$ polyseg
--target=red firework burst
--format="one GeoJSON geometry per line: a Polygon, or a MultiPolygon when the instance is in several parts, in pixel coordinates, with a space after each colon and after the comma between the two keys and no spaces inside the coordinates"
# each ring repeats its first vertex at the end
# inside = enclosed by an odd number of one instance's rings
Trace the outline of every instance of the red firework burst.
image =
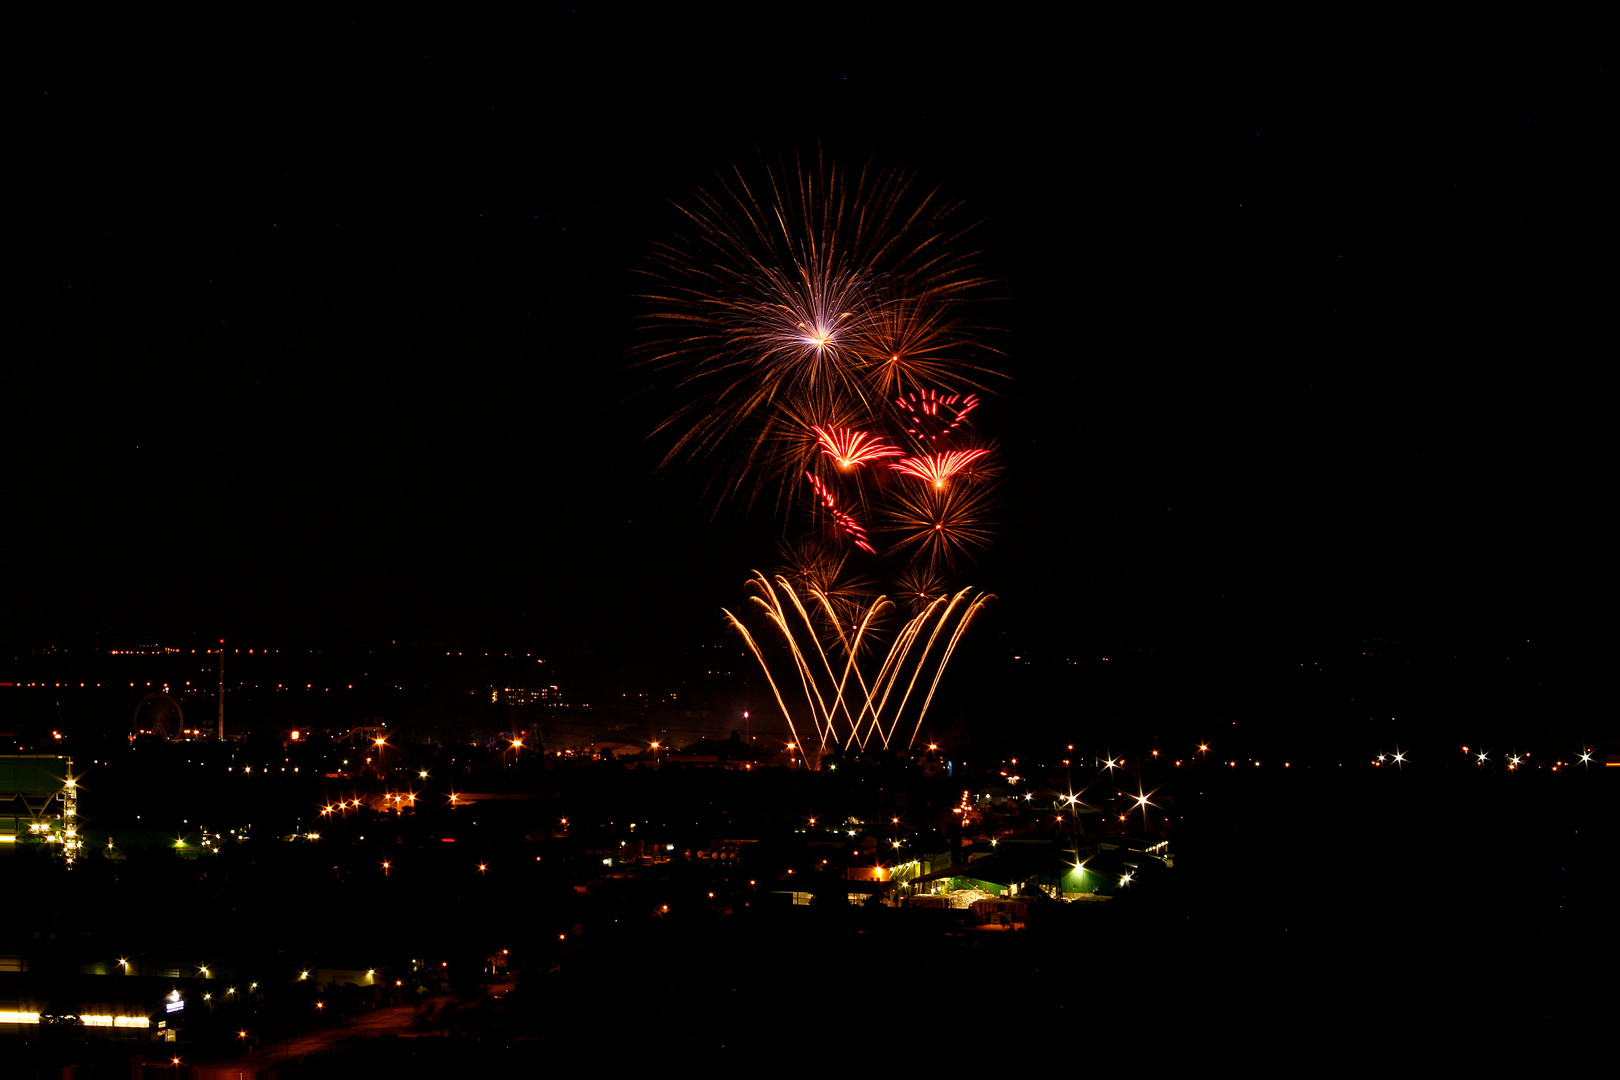
{"type": "Polygon", "coordinates": [[[980,403],[976,394],[960,394],[926,389],[904,395],[896,400],[907,428],[907,434],[919,439],[930,442],[955,430],[980,403]]]}
{"type": "Polygon", "coordinates": [[[904,451],[888,444],[866,432],[847,429],[827,429],[813,424],[811,430],[815,433],[822,452],[833,458],[841,468],[847,468],[886,458],[903,456],[904,451]]]}
{"type": "Polygon", "coordinates": [[[937,488],[943,488],[946,480],[964,469],[975,460],[989,453],[985,448],[960,451],[952,451],[918,457],[906,458],[899,462],[890,464],[891,469],[929,481],[937,488]]]}
{"type": "Polygon", "coordinates": [[[870,553],[875,554],[875,549],[868,540],[865,529],[854,517],[838,508],[834,494],[812,473],[805,474],[823,507],[831,514],[836,525],[849,536],[855,545],[870,553]]]}

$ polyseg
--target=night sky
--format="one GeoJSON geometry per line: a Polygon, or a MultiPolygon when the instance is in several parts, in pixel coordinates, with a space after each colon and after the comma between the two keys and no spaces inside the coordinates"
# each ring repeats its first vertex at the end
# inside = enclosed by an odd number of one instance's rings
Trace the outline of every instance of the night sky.
{"type": "Polygon", "coordinates": [[[627,666],[657,665],[693,641],[725,641],[718,609],[741,603],[748,571],[771,566],[781,522],[704,499],[702,466],[660,473],[652,426],[677,404],[632,368],[639,268],[681,220],[669,207],[729,165],[820,146],[842,164],[905,169],[964,203],[986,268],[1003,283],[981,318],[1005,331],[1007,389],[980,411],[1007,464],[1000,540],[969,580],[1003,598],[985,632],[1047,657],[1143,646],[1304,648],[1376,637],[1578,640],[1603,604],[1598,519],[1608,501],[1599,381],[1596,68],[1431,48],[1228,54],[1083,36],[1069,50],[1041,25],[920,25],[911,17],[832,10],[813,26],[776,18],[733,26],[561,10],[516,25],[346,22],[50,28],[12,87],[13,271],[23,286],[6,374],[5,588],[0,629],[7,642],[426,638],[620,655],[627,666]]]}

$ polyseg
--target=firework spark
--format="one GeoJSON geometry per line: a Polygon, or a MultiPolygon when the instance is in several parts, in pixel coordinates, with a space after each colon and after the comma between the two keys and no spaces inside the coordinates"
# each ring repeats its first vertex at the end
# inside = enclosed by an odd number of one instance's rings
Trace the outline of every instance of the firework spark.
{"type": "Polygon", "coordinates": [[[954,431],[979,404],[978,395],[951,393],[927,389],[903,395],[895,401],[906,424],[907,434],[922,441],[931,442],[954,431]]]}
{"type": "Polygon", "coordinates": [[[960,451],[952,451],[912,458],[906,458],[889,466],[894,470],[929,481],[937,489],[942,489],[947,479],[961,472],[971,463],[989,453],[985,448],[960,451]]]}
{"type": "Polygon", "coordinates": [[[902,456],[905,452],[864,431],[856,431],[848,429],[827,429],[812,425],[811,430],[816,434],[822,453],[832,457],[839,467],[845,469],[885,458],[902,456]]]}
{"type": "Polygon", "coordinates": [[[946,593],[945,579],[936,571],[925,566],[913,566],[906,569],[899,574],[895,581],[897,597],[915,614],[946,593]]]}
{"type": "Polygon", "coordinates": [[[829,651],[815,633],[811,607],[830,607],[827,597],[814,589],[809,594],[810,607],[781,575],[772,581],[756,571],[749,583],[755,592],[750,601],[780,633],[793,674],[797,676],[804,705],[791,708],[763,648],[744,623],[729,611],[724,612],[729,623],[738,630],[763,671],[796,743],[807,746],[794,716],[810,716],[820,749],[832,745],[865,747],[875,738],[886,748],[902,729],[899,723],[922,686],[921,702],[905,746],[914,745],[945,669],[971,619],[993,598],[988,593],[969,599],[972,589],[966,588],[948,598],[940,595],[904,624],[874,669],[860,665],[863,641],[894,605],[882,596],[842,633],[829,651]]]}
{"type": "Polygon", "coordinates": [[[962,253],[958,207],[917,188],[909,176],[867,168],[850,177],[820,157],[765,168],[762,182],[751,182],[739,169],[681,209],[693,231],[656,247],[651,319],[662,333],[642,361],[670,378],[689,401],[658,428],[677,434],[664,464],[734,449],[729,468],[714,479],[724,490],[753,500],[770,484],[788,482],[801,471],[772,450],[793,437],[798,416],[819,416],[817,423],[830,430],[825,417],[856,410],[875,417],[890,395],[948,373],[959,383],[971,380],[972,365],[946,359],[945,350],[959,351],[966,340],[950,313],[987,283],[973,272],[974,253],[962,253]]]}
{"type": "Polygon", "coordinates": [[[993,534],[986,518],[988,498],[983,491],[956,486],[938,489],[930,485],[915,493],[898,492],[890,510],[886,530],[897,537],[891,546],[894,550],[913,553],[926,564],[933,567],[954,567],[977,549],[988,548],[993,534]]]}
{"type": "Polygon", "coordinates": [[[809,481],[823,508],[830,513],[836,525],[845,533],[851,537],[853,543],[867,552],[875,554],[875,549],[868,540],[865,529],[853,516],[837,507],[836,498],[823,482],[815,474],[807,472],[805,476],[809,481]]]}
{"type": "Polygon", "coordinates": [[[838,620],[828,620],[819,630],[825,640],[834,640],[842,630],[857,623],[861,614],[871,606],[876,594],[873,580],[866,575],[849,571],[849,549],[842,547],[835,548],[818,539],[804,538],[779,548],[780,566],[773,577],[785,577],[800,595],[812,595],[817,592],[827,596],[838,620]]]}
{"type": "Polygon", "coordinates": [[[955,315],[962,305],[952,296],[896,294],[883,288],[869,306],[861,325],[862,339],[859,351],[867,376],[881,398],[888,401],[940,384],[965,385],[976,390],[988,390],[984,380],[996,374],[993,370],[967,358],[983,353],[1000,355],[999,351],[982,344],[982,328],[968,328],[955,315]]]}

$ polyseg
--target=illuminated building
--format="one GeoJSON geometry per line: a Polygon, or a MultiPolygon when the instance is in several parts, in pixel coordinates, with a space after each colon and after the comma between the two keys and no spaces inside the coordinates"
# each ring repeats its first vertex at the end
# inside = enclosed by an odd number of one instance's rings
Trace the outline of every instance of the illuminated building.
{"type": "Polygon", "coordinates": [[[12,849],[18,844],[37,843],[52,845],[71,862],[81,847],[77,822],[77,786],[73,776],[72,759],[57,755],[0,755],[0,851],[12,849]]]}

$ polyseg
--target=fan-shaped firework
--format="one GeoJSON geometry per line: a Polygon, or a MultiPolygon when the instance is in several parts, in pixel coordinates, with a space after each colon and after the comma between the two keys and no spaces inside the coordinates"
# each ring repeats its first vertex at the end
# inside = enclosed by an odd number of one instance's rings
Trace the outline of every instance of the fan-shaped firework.
{"type": "Polygon", "coordinates": [[[724,612],[760,665],[796,743],[811,751],[829,746],[865,747],[876,738],[885,747],[904,733],[907,747],[913,746],[953,652],[972,618],[993,597],[982,593],[970,599],[971,588],[934,599],[900,628],[886,651],[870,650],[873,661],[862,662],[865,641],[894,607],[881,597],[845,628],[832,646],[824,645],[815,632],[815,607],[831,608],[827,597],[813,589],[802,597],[783,576],[773,582],[757,572],[749,583],[756,590],[751,603],[781,635],[786,654],[774,666],[757,639],[737,616],[724,612]],[[901,723],[913,701],[919,704],[909,731],[901,723]],[[816,740],[800,735],[800,719],[813,724],[816,740]],[[799,692],[793,690],[795,675],[799,692]]]}
{"type": "Polygon", "coordinates": [[[849,429],[824,429],[819,426],[812,426],[811,430],[815,433],[822,452],[830,457],[843,469],[886,458],[903,456],[904,451],[883,442],[881,438],[864,431],[856,431],[849,429]]]}
{"type": "Polygon", "coordinates": [[[961,451],[952,451],[904,459],[889,466],[894,470],[926,480],[936,488],[943,488],[947,479],[961,472],[976,460],[989,453],[985,448],[961,451]]]}

